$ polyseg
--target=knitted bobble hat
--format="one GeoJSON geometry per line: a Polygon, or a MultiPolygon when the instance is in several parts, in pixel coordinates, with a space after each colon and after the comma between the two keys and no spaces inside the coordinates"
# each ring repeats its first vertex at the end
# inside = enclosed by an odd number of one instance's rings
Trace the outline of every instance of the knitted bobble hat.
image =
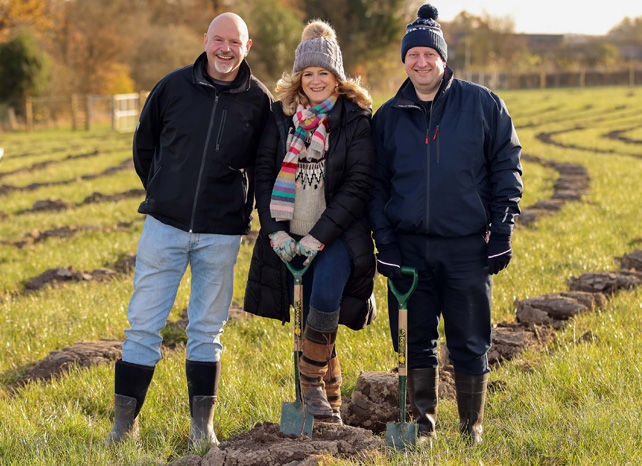
{"type": "Polygon", "coordinates": [[[301,71],[307,67],[316,66],[324,68],[332,72],[342,80],[346,80],[343,64],[342,54],[336,38],[336,34],[333,28],[326,22],[319,20],[312,20],[304,29],[302,33],[301,41],[295,52],[295,58],[293,68],[293,73],[301,71]]]}
{"type": "Polygon", "coordinates": [[[436,8],[428,3],[418,9],[418,18],[414,21],[406,26],[406,31],[401,44],[401,54],[402,62],[405,62],[405,58],[407,51],[411,48],[419,46],[430,47],[436,50],[445,62],[447,61],[447,45],[443,36],[440,24],[436,21],[438,17],[438,12],[436,8]]]}

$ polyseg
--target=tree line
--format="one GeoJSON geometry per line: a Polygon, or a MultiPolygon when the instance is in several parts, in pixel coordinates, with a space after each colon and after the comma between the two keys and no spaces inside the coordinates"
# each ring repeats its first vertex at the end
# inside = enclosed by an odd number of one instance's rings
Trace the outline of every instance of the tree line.
{"type": "MultiPolygon", "coordinates": [[[[253,44],[248,60],[255,74],[271,86],[283,72],[290,69],[303,25],[311,18],[325,18],[335,27],[343,53],[347,73],[363,77],[367,86],[375,90],[386,80],[400,81],[403,77],[399,54],[400,41],[406,24],[415,19],[420,0],[220,0],[0,0],[0,101],[18,108],[27,95],[111,94],[151,88],[167,72],[192,62],[202,50],[202,38],[212,17],[223,11],[235,11],[247,21],[253,44]]],[[[559,42],[556,46],[538,47],[525,36],[515,35],[512,20],[488,15],[480,17],[463,12],[450,22],[442,24],[449,47],[449,65],[457,71],[527,71],[545,67],[551,69],[574,69],[578,67],[609,66],[623,59],[620,50],[642,48],[642,18],[626,18],[606,36],[559,42]]]]}

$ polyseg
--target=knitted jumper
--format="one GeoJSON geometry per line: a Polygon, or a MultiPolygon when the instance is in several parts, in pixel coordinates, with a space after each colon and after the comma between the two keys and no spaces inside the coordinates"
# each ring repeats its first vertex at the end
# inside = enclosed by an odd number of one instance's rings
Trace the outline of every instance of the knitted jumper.
{"type": "MultiPolygon", "coordinates": [[[[295,177],[296,189],[293,217],[290,221],[290,232],[297,235],[305,236],[314,226],[326,208],[324,183],[326,156],[329,138],[326,138],[326,146],[324,151],[316,151],[310,148],[306,141],[306,150],[300,153],[295,177]]],[[[288,147],[293,136],[292,131],[288,137],[288,147]]]]}

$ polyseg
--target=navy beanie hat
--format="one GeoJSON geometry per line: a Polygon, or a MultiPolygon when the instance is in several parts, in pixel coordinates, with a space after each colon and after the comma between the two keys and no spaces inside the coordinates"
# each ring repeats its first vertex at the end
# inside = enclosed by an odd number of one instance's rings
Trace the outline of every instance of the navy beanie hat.
{"type": "Polygon", "coordinates": [[[401,54],[402,62],[405,62],[405,58],[407,51],[411,48],[419,46],[430,47],[436,50],[445,62],[447,61],[447,45],[443,36],[440,24],[436,21],[438,16],[438,11],[434,6],[426,4],[418,9],[418,18],[413,22],[406,26],[406,31],[401,44],[401,54]]]}

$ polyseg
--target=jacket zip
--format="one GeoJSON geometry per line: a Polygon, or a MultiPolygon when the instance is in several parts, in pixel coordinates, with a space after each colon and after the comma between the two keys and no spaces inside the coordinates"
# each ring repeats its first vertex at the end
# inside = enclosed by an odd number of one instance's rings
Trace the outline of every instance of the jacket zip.
{"type": "Polygon", "coordinates": [[[427,168],[426,191],[426,232],[430,231],[429,230],[429,225],[430,203],[430,175],[431,171],[430,169],[431,161],[430,142],[428,138],[430,130],[432,119],[432,111],[434,104],[434,100],[430,107],[429,115],[429,119],[426,132],[427,138],[426,150],[427,154],[427,168]]]}
{"type": "Polygon", "coordinates": [[[189,233],[193,233],[193,228],[195,217],[196,208],[200,187],[202,176],[204,170],[205,160],[213,126],[214,122],[214,118],[216,111],[219,98],[218,92],[215,95],[215,99],[210,118],[209,126],[207,135],[203,150],[201,162],[193,203],[189,229],[189,233]]]}
{"type": "Polygon", "coordinates": [[[222,114],[221,121],[219,126],[217,138],[216,143],[216,151],[219,151],[220,147],[220,144],[224,127],[225,126],[226,118],[227,111],[224,109],[222,114]]]}

